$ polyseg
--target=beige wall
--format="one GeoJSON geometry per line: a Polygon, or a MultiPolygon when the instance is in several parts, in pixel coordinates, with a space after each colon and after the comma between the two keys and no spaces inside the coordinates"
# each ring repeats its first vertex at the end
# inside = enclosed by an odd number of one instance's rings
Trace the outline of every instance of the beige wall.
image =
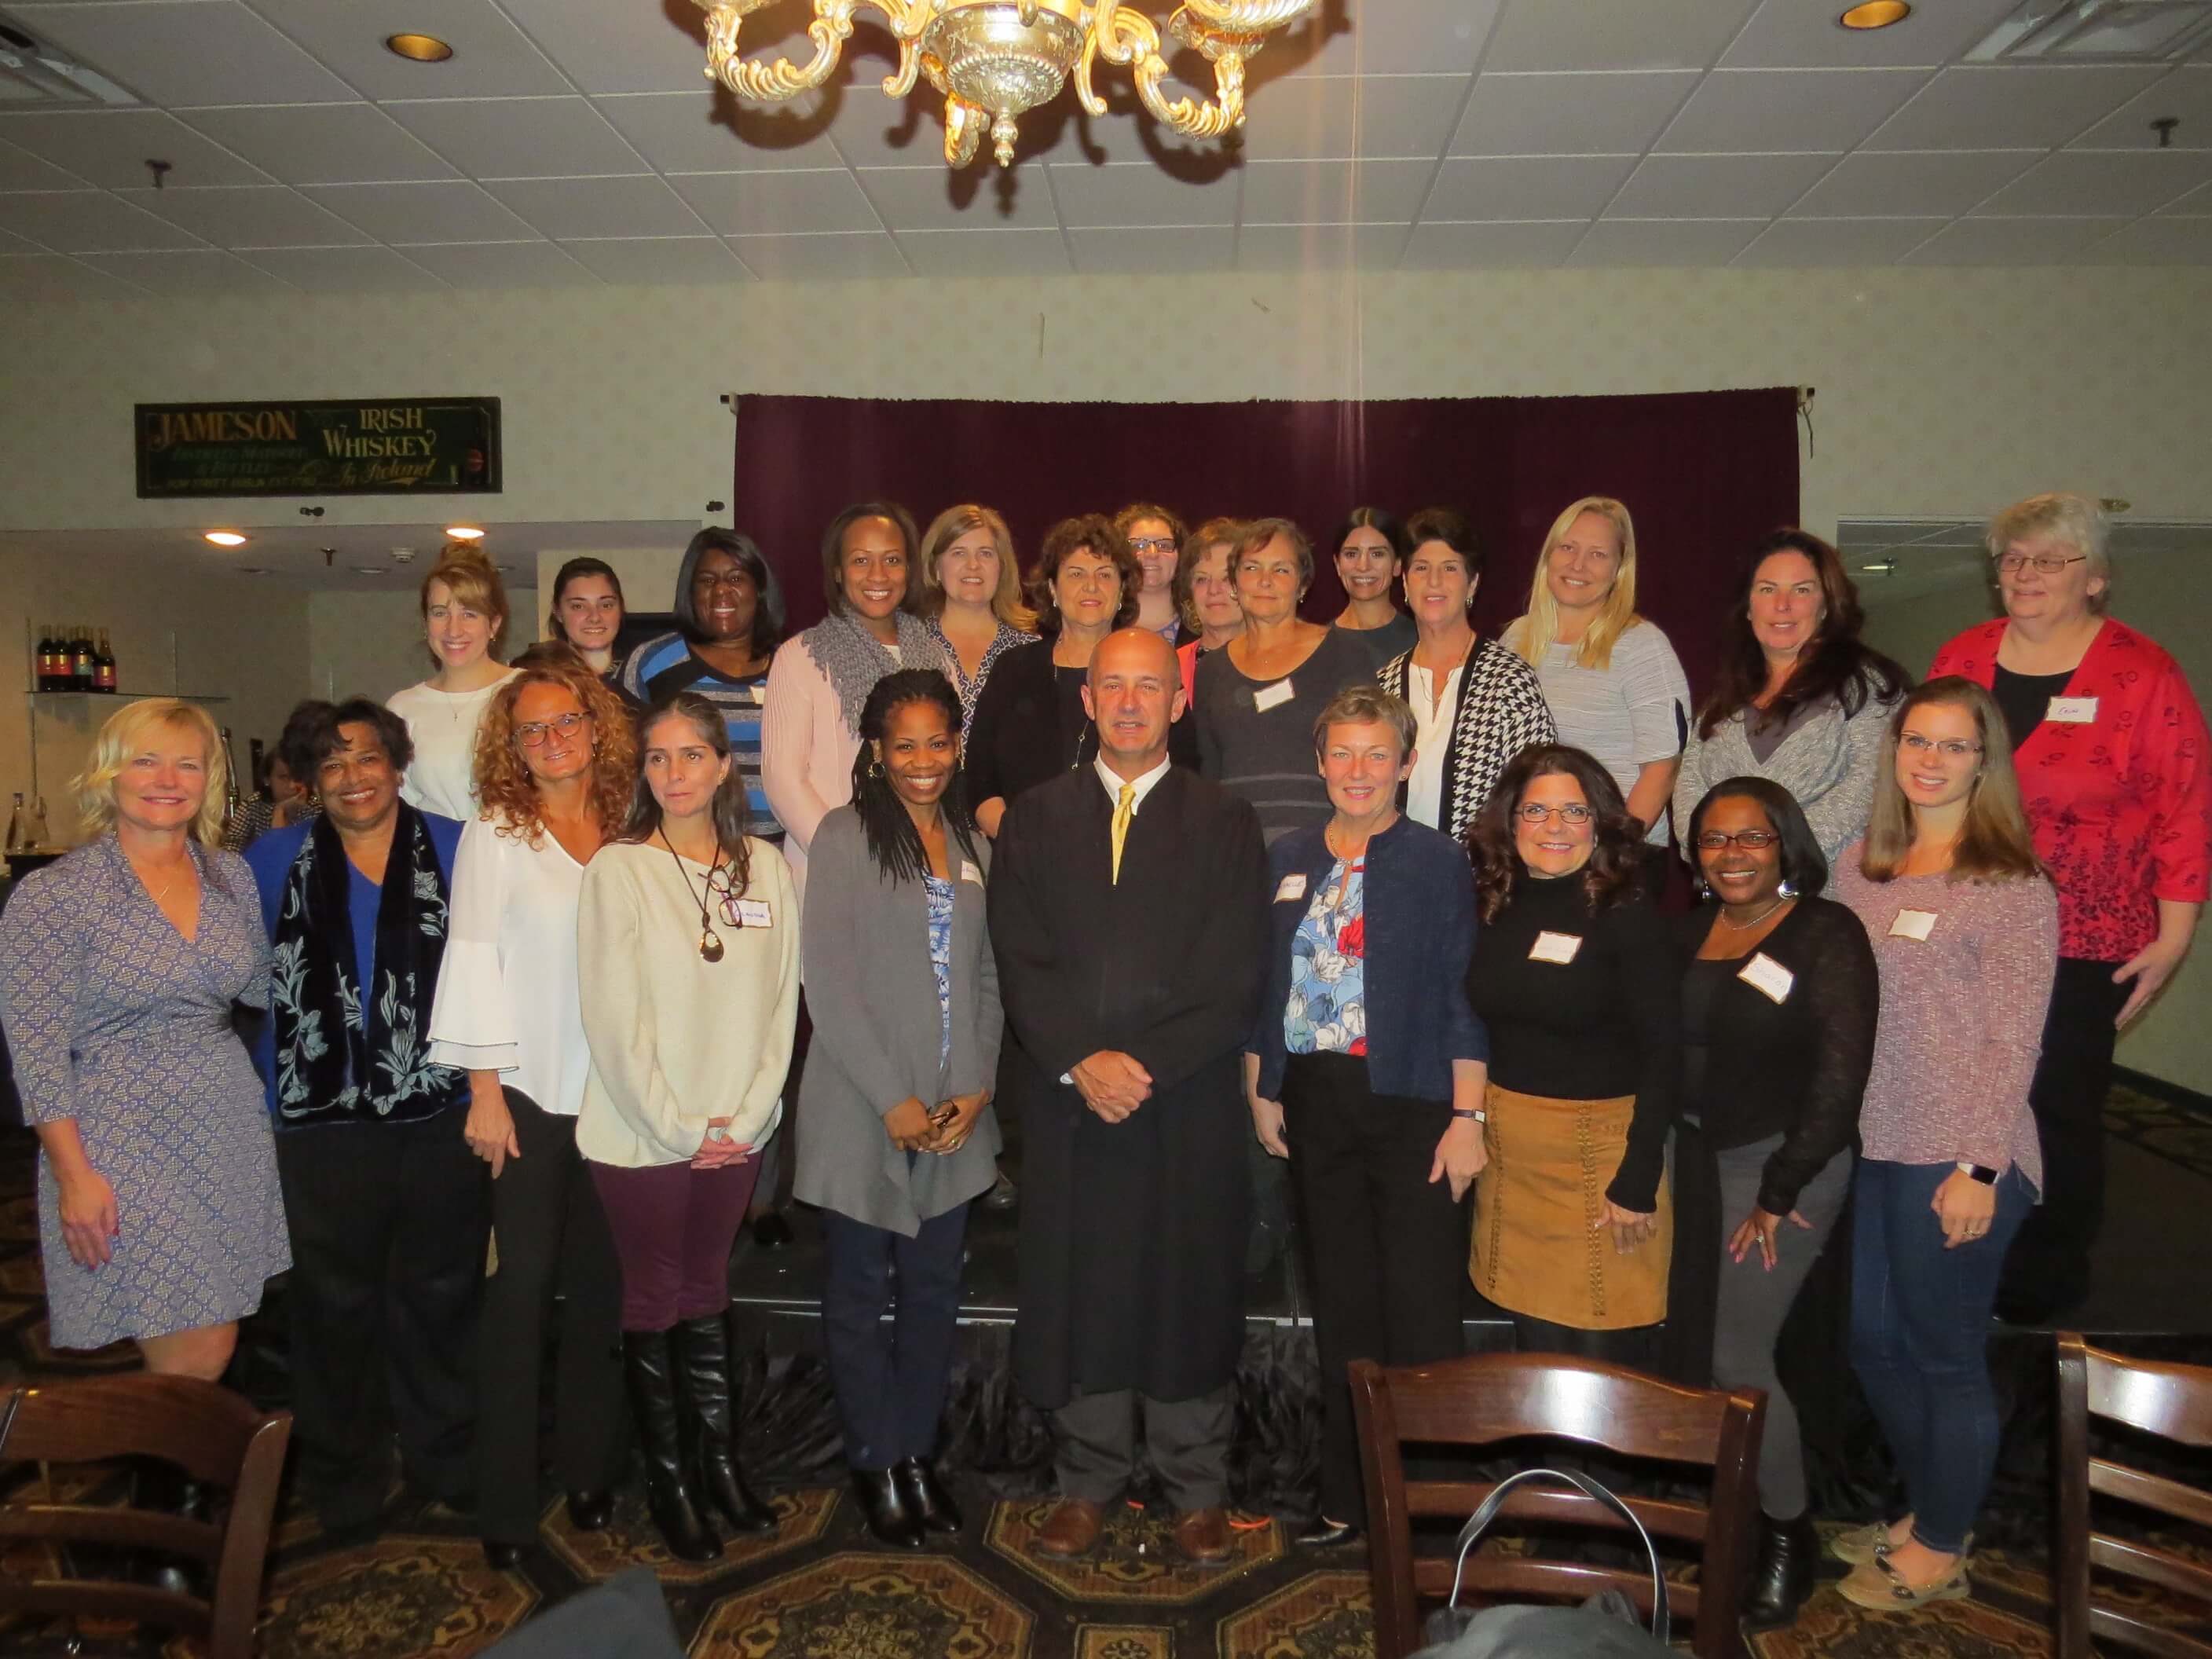
{"type": "MultiPolygon", "coordinates": [[[[404,591],[327,592],[313,595],[307,607],[308,657],[301,696],[337,698],[358,693],[384,700],[398,690],[423,679],[433,667],[425,646],[417,594],[411,581],[404,591]]],[[[505,636],[501,654],[508,657],[538,635],[537,593],[532,588],[508,588],[508,599],[516,618],[505,636]]]]}

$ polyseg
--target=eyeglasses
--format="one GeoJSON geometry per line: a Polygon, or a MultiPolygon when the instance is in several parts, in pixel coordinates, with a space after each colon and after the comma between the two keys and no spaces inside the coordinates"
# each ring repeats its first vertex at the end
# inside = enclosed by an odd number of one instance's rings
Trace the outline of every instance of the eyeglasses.
{"type": "Polygon", "coordinates": [[[2085,562],[2087,555],[2063,556],[2051,554],[2030,555],[2007,552],[1995,561],[1997,570],[2003,574],[2016,574],[2031,564],[2039,574],[2055,576],[2074,562],[2085,562]]]}
{"type": "Polygon", "coordinates": [[[1749,830],[1738,832],[1703,831],[1698,836],[1696,843],[1699,849],[1715,851],[1724,849],[1732,844],[1749,851],[1759,851],[1778,843],[1782,838],[1778,834],[1771,830],[1749,830]]]}
{"type": "Polygon", "coordinates": [[[1981,751],[1982,746],[1979,743],[1961,739],[1930,740],[1918,733],[1906,732],[1900,735],[1899,744],[1899,749],[1916,756],[1923,756],[1932,750],[1946,759],[1955,760],[1981,751]]]}
{"type": "Polygon", "coordinates": [[[1133,553],[1142,555],[1147,553],[1164,553],[1175,550],[1176,544],[1171,538],[1141,538],[1130,539],[1127,544],[1133,553]]]}
{"type": "Polygon", "coordinates": [[[1521,821],[1533,826],[1545,824],[1555,817],[1565,824],[1580,826],[1589,823],[1595,815],[1591,808],[1585,804],[1572,803],[1554,808],[1530,801],[1516,808],[1516,815],[1521,821]]]}
{"type": "Polygon", "coordinates": [[[550,721],[522,723],[515,726],[514,734],[518,744],[526,748],[536,748],[544,744],[551,734],[556,732],[564,738],[574,735],[592,717],[584,713],[570,713],[560,716],[550,721]]]}

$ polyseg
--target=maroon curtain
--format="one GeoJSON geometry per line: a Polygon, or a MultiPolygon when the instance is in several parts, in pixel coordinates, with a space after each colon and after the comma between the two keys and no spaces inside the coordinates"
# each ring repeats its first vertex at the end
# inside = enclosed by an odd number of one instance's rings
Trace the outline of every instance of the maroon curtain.
{"type": "Polygon", "coordinates": [[[969,500],[994,506],[1009,519],[1024,565],[1050,522],[1079,510],[1113,511],[1131,500],[1159,501],[1192,522],[1215,514],[1288,516],[1315,538],[1319,569],[1305,611],[1324,619],[1342,605],[1325,542],[1350,507],[1371,502],[1404,516],[1426,505],[1454,505],[1470,515],[1485,538],[1488,563],[1475,611],[1478,628],[1493,634],[1522,611],[1544,531],[1568,501],[1589,493],[1619,496],[1634,514],[1639,549],[1639,609],[1666,629],[1700,693],[1717,650],[1733,569],[1755,537],[1797,519],[1799,483],[1795,390],[1780,389],[1622,397],[1186,404],[1063,404],[744,396],[737,400],[734,524],[756,538],[784,583],[793,629],[821,616],[820,532],[848,501],[882,497],[905,502],[922,525],[943,507],[969,500]]]}

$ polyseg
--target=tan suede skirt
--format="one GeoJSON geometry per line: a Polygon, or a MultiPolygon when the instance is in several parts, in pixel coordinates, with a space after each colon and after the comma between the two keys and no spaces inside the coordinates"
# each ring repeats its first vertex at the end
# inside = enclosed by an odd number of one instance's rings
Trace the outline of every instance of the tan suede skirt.
{"type": "Polygon", "coordinates": [[[1625,1255],[1616,1249],[1610,1228],[1598,1227],[1606,1194],[1626,1149],[1634,1097],[1574,1102],[1522,1094],[1492,1085],[1487,1091],[1486,1164],[1478,1178],[1470,1273],[1477,1290],[1501,1308],[1533,1318],[1583,1329],[1622,1329],[1653,1324],[1663,1320],[1672,1240],[1672,1200],[1667,1181],[1659,1185],[1656,1231],[1640,1248],[1625,1255]]]}

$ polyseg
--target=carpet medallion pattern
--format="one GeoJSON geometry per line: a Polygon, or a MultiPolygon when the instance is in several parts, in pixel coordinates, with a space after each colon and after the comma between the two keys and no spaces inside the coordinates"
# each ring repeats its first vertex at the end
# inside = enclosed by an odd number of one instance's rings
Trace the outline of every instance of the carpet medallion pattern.
{"type": "Polygon", "coordinates": [[[1012,1597],[950,1557],[848,1553],[832,1556],[723,1601],[708,1614],[690,1650],[694,1659],[1019,1659],[1029,1651],[1033,1615],[1012,1597]]]}
{"type": "MultiPolygon", "coordinates": [[[[1079,1602],[1143,1601],[1157,1604],[1190,1604],[1211,1597],[1232,1579],[1283,1559],[1285,1552],[1279,1524],[1243,1525],[1231,1529],[1233,1555],[1227,1563],[1214,1566],[1196,1566],[1182,1559],[1173,1542],[1173,1514],[1163,1506],[1122,1504],[1109,1509],[1104,1531],[1091,1554],[1072,1562],[1051,1559],[1035,1553],[1034,1540],[1055,1506],[1052,1500],[995,1505],[986,1533],[990,1547],[1006,1560],[1043,1582],[1065,1600],[1079,1602]]],[[[1237,1516],[1245,1523],[1263,1517],[1237,1516]]]]}

